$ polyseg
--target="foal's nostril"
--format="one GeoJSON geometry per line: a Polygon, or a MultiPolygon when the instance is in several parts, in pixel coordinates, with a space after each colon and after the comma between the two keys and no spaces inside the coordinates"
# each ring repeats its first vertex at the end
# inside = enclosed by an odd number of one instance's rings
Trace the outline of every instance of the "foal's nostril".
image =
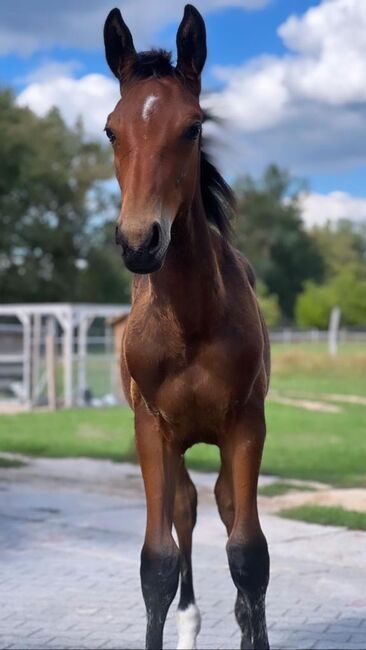
{"type": "Polygon", "coordinates": [[[149,252],[152,253],[156,252],[159,249],[161,241],[161,235],[162,233],[160,225],[157,221],[153,225],[151,238],[149,244],[149,252]]]}

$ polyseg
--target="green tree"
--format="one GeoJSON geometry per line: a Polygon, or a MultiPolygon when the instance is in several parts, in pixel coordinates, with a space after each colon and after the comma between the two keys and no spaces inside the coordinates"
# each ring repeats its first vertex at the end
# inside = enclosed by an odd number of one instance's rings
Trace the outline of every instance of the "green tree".
{"type": "MultiPolygon", "coordinates": [[[[94,236],[98,230],[93,223],[102,221],[111,204],[110,197],[103,187],[103,182],[113,175],[110,148],[85,137],[81,123],[77,123],[74,128],[67,127],[57,110],[53,109],[43,118],[36,116],[31,110],[17,106],[11,92],[4,90],[0,92],[0,138],[2,149],[0,160],[0,294],[2,302],[84,300],[103,299],[103,292],[98,284],[106,285],[104,272],[111,271],[106,259],[98,276],[93,269],[97,256],[94,236]],[[88,272],[94,274],[94,295],[90,280],[88,294],[82,294],[81,287],[88,272]]],[[[124,274],[116,273],[113,280],[125,283],[124,274]]],[[[111,227],[110,237],[113,242],[114,231],[111,227]]],[[[98,260],[105,253],[100,250],[98,260]]],[[[110,294],[105,290],[106,301],[110,294]]]]}
{"type": "Polygon", "coordinates": [[[317,226],[312,229],[311,235],[325,263],[325,278],[329,279],[347,269],[359,278],[366,278],[366,224],[356,224],[349,220],[343,219],[334,224],[329,222],[324,226],[317,226]]]}
{"type": "Polygon", "coordinates": [[[321,286],[308,282],[303,293],[298,297],[295,310],[296,316],[296,321],[299,325],[304,327],[313,326],[323,329],[328,327],[329,319],[332,308],[337,305],[340,307],[342,323],[346,325],[366,325],[366,279],[362,280],[357,277],[352,270],[346,269],[321,286]]]}
{"type": "Polygon", "coordinates": [[[89,248],[80,275],[77,300],[84,301],[122,303],[130,302],[130,295],[131,275],[126,269],[122,261],[120,249],[115,246],[114,239],[115,222],[108,221],[93,229],[91,236],[92,243],[89,248]]]}
{"type": "Polygon", "coordinates": [[[305,289],[297,298],[295,309],[295,315],[296,323],[301,327],[316,327],[322,329],[327,329],[332,308],[337,305],[337,297],[333,286],[325,285],[318,285],[310,281],[305,284],[305,289]]]}
{"type": "Polygon", "coordinates": [[[260,307],[265,319],[266,323],[268,327],[274,327],[280,323],[281,317],[281,312],[278,301],[278,296],[269,293],[267,288],[262,281],[257,282],[256,291],[260,307]]]}
{"type": "Polygon", "coordinates": [[[249,176],[238,179],[235,187],[238,200],[238,220],[236,226],[237,237],[236,244],[252,263],[259,279],[263,281],[268,288],[269,293],[277,296],[281,310],[287,319],[292,319],[297,295],[302,291],[306,281],[313,280],[318,281],[322,279],[324,271],[323,261],[316,245],[303,226],[297,195],[302,187],[294,182],[288,174],[272,164],[265,172],[261,180],[257,183],[249,176]]]}
{"type": "Polygon", "coordinates": [[[331,310],[336,304],[341,308],[342,322],[347,325],[366,325],[366,229],[364,224],[358,225],[348,220],[341,220],[336,224],[328,222],[325,226],[314,227],[311,235],[323,258],[325,266],[325,283],[321,285],[313,283],[307,283],[304,291],[298,298],[295,311],[297,323],[302,326],[314,326],[326,329],[328,325],[331,310]]]}

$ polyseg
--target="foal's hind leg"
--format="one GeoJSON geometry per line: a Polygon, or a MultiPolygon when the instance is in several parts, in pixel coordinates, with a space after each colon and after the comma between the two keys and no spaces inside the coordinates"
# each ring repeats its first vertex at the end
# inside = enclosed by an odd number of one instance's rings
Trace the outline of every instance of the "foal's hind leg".
{"type": "Polygon", "coordinates": [[[172,527],[176,479],[180,458],[179,453],[166,442],[155,417],[149,413],[144,405],[139,405],[135,411],[136,439],[145,488],[147,507],[147,521],[145,539],[141,555],[141,582],[147,617],[146,644],[147,649],[161,650],[163,642],[163,630],[168,610],[176,593],[179,579],[180,559],[179,550],[172,536],[172,527]]]}
{"type": "Polygon", "coordinates": [[[221,466],[218,478],[215,487],[215,496],[220,517],[226,528],[228,536],[230,535],[234,520],[234,511],[233,494],[231,470],[231,464],[227,464],[222,454],[221,456],[221,466]]]}
{"type": "Polygon", "coordinates": [[[196,639],[200,629],[200,613],[195,601],[193,583],[191,557],[192,549],[192,533],[196,522],[197,494],[195,487],[186,469],[183,458],[182,457],[177,479],[174,513],[174,524],[178,537],[181,560],[181,583],[180,598],[177,615],[178,635],[178,649],[189,650],[196,648],[196,639]]]}
{"type": "Polygon", "coordinates": [[[261,409],[248,407],[244,417],[227,434],[225,444],[221,451],[226,466],[231,468],[231,479],[234,514],[229,533],[227,551],[231,575],[238,592],[235,610],[235,614],[242,633],[241,650],[265,650],[269,649],[265,613],[265,596],[269,578],[269,559],[267,543],[259,523],[257,508],[257,484],[265,433],[264,415],[261,409]]]}

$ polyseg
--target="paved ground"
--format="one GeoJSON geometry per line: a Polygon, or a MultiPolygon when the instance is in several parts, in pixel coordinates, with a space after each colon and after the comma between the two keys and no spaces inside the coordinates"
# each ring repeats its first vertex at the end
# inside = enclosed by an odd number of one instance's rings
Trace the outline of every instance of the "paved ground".
{"type": "MultiPolygon", "coordinates": [[[[141,485],[135,467],[104,462],[84,461],[37,460],[25,468],[0,470],[0,648],[142,648],[144,636],[144,612],[139,586],[139,554],[143,534],[145,511],[141,485]]],[[[272,574],[268,597],[268,623],[272,648],[355,648],[366,649],[366,534],[285,521],[263,511],[262,521],[269,543],[272,562],[272,574]]],[[[196,590],[203,620],[198,648],[239,648],[239,633],[233,615],[234,589],[229,576],[224,549],[225,543],[224,530],[209,495],[212,477],[195,476],[200,486],[199,522],[195,534],[194,566],[196,590]]],[[[166,627],[165,648],[175,648],[175,607],[173,603],[166,627]]]]}

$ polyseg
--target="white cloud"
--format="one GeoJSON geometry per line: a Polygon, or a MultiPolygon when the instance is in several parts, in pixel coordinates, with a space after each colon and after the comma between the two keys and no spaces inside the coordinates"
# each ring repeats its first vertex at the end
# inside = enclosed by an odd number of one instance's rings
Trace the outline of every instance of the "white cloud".
{"type": "Polygon", "coordinates": [[[216,112],[232,121],[237,128],[252,131],[261,130],[276,123],[283,116],[288,100],[288,91],[283,81],[283,66],[278,60],[272,57],[264,57],[256,60],[240,69],[219,67],[214,67],[213,72],[220,81],[224,81],[228,84],[223,92],[216,93],[208,97],[207,103],[216,112]]]}
{"type": "Polygon", "coordinates": [[[289,81],[300,96],[332,104],[341,104],[354,101],[366,101],[366,86],[364,82],[366,73],[366,3],[358,0],[325,0],[320,6],[309,9],[302,18],[291,16],[279,29],[279,34],[288,48],[299,53],[299,57],[292,61],[294,69],[289,69],[289,81]]]}
{"type": "MultiPolygon", "coordinates": [[[[11,52],[26,55],[40,49],[45,49],[55,45],[62,46],[71,46],[89,49],[100,49],[102,45],[102,30],[105,19],[113,4],[110,0],[71,0],[65,0],[61,3],[42,0],[33,0],[29,3],[22,0],[12,0],[12,2],[2,2],[0,6],[0,55],[11,52]]],[[[121,0],[117,3],[133,33],[137,47],[143,49],[152,45],[151,40],[157,30],[170,22],[179,20],[182,16],[183,4],[181,0],[156,0],[152,2],[145,0],[121,0]]],[[[227,7],[237,7],[248,10],[261,9],[273,0],[198,0],[195,4],[200,11],[207,13],[227,7]]]]}
{"type": "Polygon", "coordinates": [[[353,221],[363,222],[366,221],[366,198],[356,197],[344,192],[335,191],[325,195],[316,193],[302,194],[300,198],[300,204],[304,220],[307,226],[322,225],[328,221],[335,222],[341,219],[349,219],[353,221]]]}
{"type": "Polygon", "coordinates": [[[58,106],[67,124],[73,125],[78,117],[82,116],[86,132],[93,136],[101,137],[105,124],[107,116],[112,110],[120,97],[118,83],[114,80],[99,74],[89,74],[79,79],[63,76],[55,78],[47,78],[43,81],[33,82],[18,95],[17,100],[18,105],[27,105],[39,115],[44,116],[51,107],[58,106]]]}
{"type": "Polygon", "coordinates": [[[366,2],[358,0],[324,0],[301,16],[290,16],[277,31],[290,51],[280,56],[260,56],[238,67],[216,68],[214,72],[219,80],[225,83],[223,90],[213,94],[209,100],[210,105],[233,126],[233,139],[237,144],[237,156],[246,166],[254,169],[272,160],[291,167],[298,172],[306,173],[323,169],[347,167],[366,161],[366,2]],[[251,156],[244,161],[239,149],[243,150],[251,156]]]}

